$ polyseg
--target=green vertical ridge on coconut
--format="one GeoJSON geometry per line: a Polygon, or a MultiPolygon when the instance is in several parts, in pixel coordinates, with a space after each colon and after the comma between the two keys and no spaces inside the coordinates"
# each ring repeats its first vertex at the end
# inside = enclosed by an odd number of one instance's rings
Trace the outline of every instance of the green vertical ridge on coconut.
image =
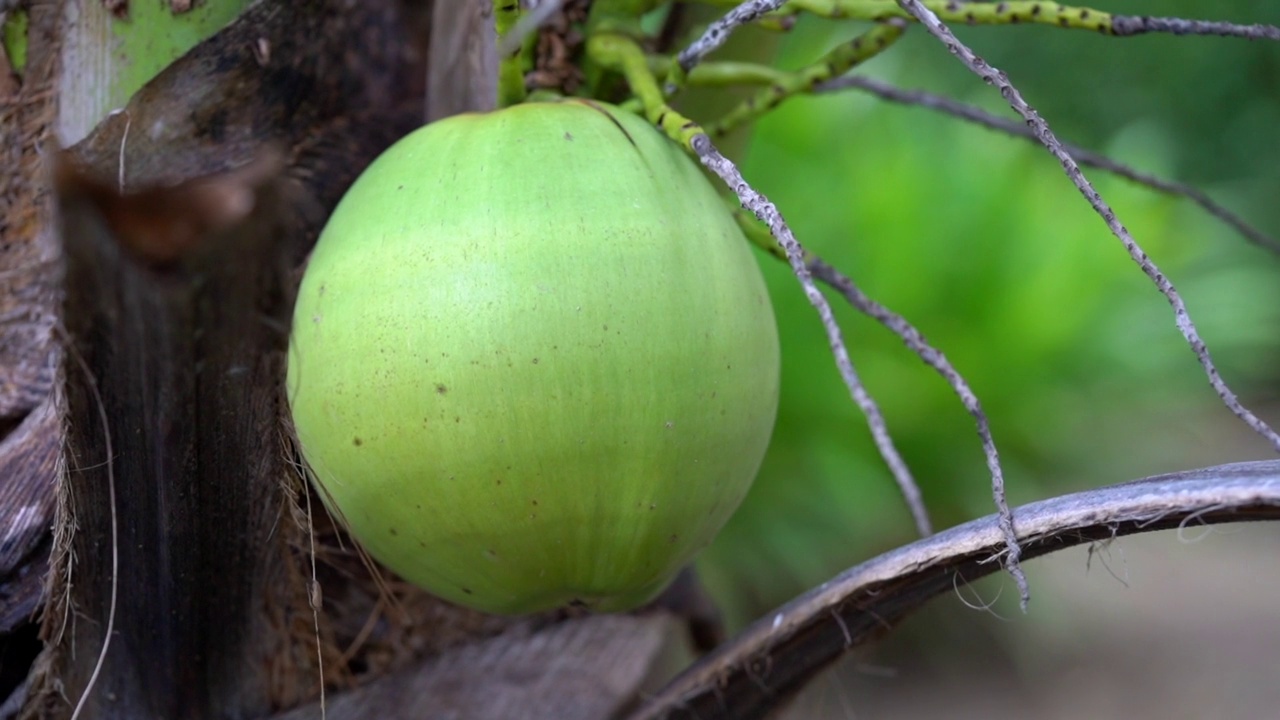
{"type": "Polygon", "coordinates": [[[371,555],[407,579],[446,599],[493,613],[526,613],[579,603],[604,612],[630,609],[652,598],[719,531],[745,495],[761,462],[775,419],[779,377],[779,351],[773,311],[756,262],[734,221],[695,163],[643,120],[609,105],[574,100],[520,105],[492,113],[456,116],[424,127],[397,143],[367,169],[336,208],[312,255],[297,300],[288,370],[290,403],[302,450],[328,501],[371,555]]]}

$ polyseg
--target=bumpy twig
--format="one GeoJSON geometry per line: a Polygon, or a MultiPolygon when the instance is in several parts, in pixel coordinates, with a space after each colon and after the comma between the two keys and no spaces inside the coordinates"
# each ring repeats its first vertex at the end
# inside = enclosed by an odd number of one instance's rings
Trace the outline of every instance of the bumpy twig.
{"type": "MultiPolygon", "coordinates": [[[[1280,28],[1269,25],[1194,20],[1172,17],[1131,16],[1114,14],[1087,7],[1042,0],[962,2],[955,0],[922,0],[921,4],[946,22],[985,25],[1038,24],[1073,30],[1087,30],[1119,37],[1127,37],[1150,33],[1235,37],[1253,40],[1280,40],[1280,28]]],[[[780,21],[804,12],[824,18],[881,22],[890,18],[919,19],[894,0],[788,0],[765,18],[754,17],[742,22],[761,19],[763,24],[777,25],[780,21]]],[[[726,7],[736,5],[735,0],[702,0],[726,7]]]]}
{"type": "MultiPolygon", "coordinates": [[[[885,554],[850,569],[770,613],[672,680],[628,720],[679,718],[710,720],[763,718],[791,698],[825,668],[856,647],[866,644],[931,598],[996,571],[993,559],[1002,552],[1005,542],[999,516],[990,516],[950,529],[885,554]]],[[[1259,520],[1280,520],[1280,461],[1235,464],[1166,475],[1036,502],[1017,508],[1018,538],[1028,558],[1087,543],[1138,533],[1196,525],[1259,520]]]]}
{"type": "MultiPolygon", "coordinates": [[[[747,0],[710,25],[704,33],[686,49],[677,56],[677,65],[682,76],[688,73],[695,65],[725,42],[734,29],[745,24],[752,22],[766,14],[776,10],[784,4],[786,0],[747,0]]],[[[669,78],[668,93],[672,90],[672,85],[676,82],[674,78],[669,78]]]]}
{"type": "Polygon", "coordinates": [[[1010,106],[1024,119],[1036,138],[1060,163],[1068,177],[1123,245],[1133,260],[1151,280],[1173,308],[1177,326],[1199,361],[1210,383],[1227,408],[1280,452],[1280,436],[1267,424],[1240,403],[1235,394],[1222,379],[1191,317],[1181,296],[1160,269],[1146,254],[1117,217],[1115,212],[1092,186],[1074,160],[1037,112],[1026,102],[1004,73],[978,57],[927,9],[916,0],[898,0],[899,4],[916,18],[974,73],[990,85],[997,87],[1010,106]]]}
{"type": "Polygon", "coordinates": [[[910,505],[917,527],[923,536],[931,533],[931,524],[910,471],[895,446],[879,407],[863,386],[843,341],[843,336],[830,305],[814,282],[802,247],[774,204],[748,184],[734,164],[720,153],[705,134],[697,134],[690,143],[703,165],[720,177],[735,194],[743,206],[769,227],[771,233],[785,252],[786,257],[810,302],[818,312],[828,336],[829,344],[842,377],[855,402],[866,417],[876,445],[910,505]]]}
{"type": "Polygon", "coordinates": [[[1164,33],[1176,35],[1208,35],[1251,39],[1280,40],[1280,27],[1261,24],[1251,24],[1247,25],[1225,22],[1192,20],[1170,17],[1126,16],[1118,15],[1112,17],[1112,33],[1118,36],[1130,36],[1149,33],[1164,33]]]}
{"type": "MultiPolygon", "coordinates": [[[[929,109],[1004,133],[1033,141],[1037,140],[1034,130],[1024,124],[998,116],[976,106],[960,102],[942,95],[919,90],[904,89],[876,79],[863,76],[846,76],[815,85],[815,92],[832,92],[851,88],[865,91],[892,102],[929,109]]],[[[1226,224],[1250,242],[1264,249],[1280,254],[1280,240],[1267,234],[1217,202],[1202,190],[1188,184],[1168,180],[1137,170],[1103,155],[1075,145],[1063,143],[1063,149],[1079,163],[1109,172],[1154,190],[1186,198],[1226,224]]]]}

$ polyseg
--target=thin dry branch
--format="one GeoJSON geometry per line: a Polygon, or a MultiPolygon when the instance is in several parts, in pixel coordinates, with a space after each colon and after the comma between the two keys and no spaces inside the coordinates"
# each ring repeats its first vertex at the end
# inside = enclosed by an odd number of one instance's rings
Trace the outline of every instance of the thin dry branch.
{"type": "Polygon", "coordinates": [[[865,389],[854,367],[830,305],[816,285],[806,264],[805,253],[774,204],[748,184],[734,164],[722,155],[705,134],[697,134],[690,143],[703,165],[720,177],[739,199],[743,208],[751,212],[766,225],[785,253],[794,274],[801,284],[809,301],[817,311],[828,337],[829,345],[839,371],[855,402],[867,419],[875,444],[892,473],[909,505],[919,531],[923,536],[932,533],[931,523],[911,473],[894,444],[879,406],[865,389]]]}
{"type": "Polygon", "coordinates": [[[1112,17],[1112,34],[1123,37],[1151,33],[1163,33],[1175,35],[1205,35],[1242,38],[1252,40],[1280,40],[1280,27],[1261,24],[1239,24],[1227,22],[1194,20],[1172,17],[1128,16],[1116,15],[1112,17]]]}
{"type": "MultiPolygon", "coordinates": [[[[733,163],[722,156],[705,133],[692,137],[690,145],[704,165],[718,175],[735,194],[743,206],[769,227],[771,233],[785,252],[788,261],[811,303],[818,311],[828,335],[830,347],[842,376],[854,399],[867,419],[876,445],[908,502],[921,534],[927,534],[931,526],[916,485],[894,444],[878,406],[866,391],[856,373],[829,305],[814,283],[807,266],[804,252],[775,206],[747,183],[733,163]]],[[[1020,565],[1020,549],[1016,541],[1012,513],[1007,502],[1002,471],[985,416],[980,410],[975,414],[992,478],[992,493],[1006,540],[1005,566],[1017,584],[1024,612],[1030,599],[1029,586],[1020,565]]],[[[678,67],[685,73],[704,57],[722,44],[735,28],[775,9],[780,3],[763,0],[748,0],[711,25],[707,32],[678,56],[678,67]]],[[[966,410],[978,407],[973,397],[973,404],[966,403],[966,410]]]]}
{"type": "MultiPolygon", "coordinates": [[[[694,664],[657,693],[629,720],[654,720],[658,718],[741,719],[764,718],[845,653],[878,637],[883,630],[938,595],[996,571],[1005,543],[998,516],[984,517],[892,551],[850,569],[763,617],[729,643],[694,664]]],[[[1280,460],[1234,464],[1164,475],[1041,501],[1017,508],[1019,541],[1028,559],[1081,544],[1132,534],[1182,527],[1254,520],[1280,520],[1280,460]]]]}
{"type": "Polygon", "coordinates": [[[1004,487],[1004,478],[997,447],[990,429],[990,424],[977,396],[964,378],[942,352],[933,347],[915,327],[903,317],[866,295],[852,279],[820,259],[813,257],[807,263],[814,276],[842,294],[855,309],[880,323],[894,334],[927,365],[935,370],[955,393],[966,410],[973,417],[994,487],[1004,487]]]}
{"type": "MultiPolygon", "coordinates": [[[[1025,125],[942,95],[921,90],[905,89],[870,77],[849,75],[822,83],[814,87],[815,92],[833,92],[851,88],[868,92],[888,101],[933,110],[997,131],[1036,142],[1035,132],[1025,125]]],[[[1222,221],[1250,242],[1269,251],[1280,254],[1280,240],[1262,231],[1211,198],[1207,193],[1189,184],[1168,180],[1138,170],[1093,151],[1071,144],[1063,143],[1062,148],[1082,165],[1098,168],[1154,190],[1189,199],[1210,215],[1222,221]]]]}
{"type": "Polygon", "coordinates": [[[784,4],[786,0],[747,0],[733,9],[721,18],[710,24],[704,33],[687,48],[678,55],[677,61],[680,68],[687,73],[704,58],[723,44],[736,28],[754,21],[768,13],[776,10],[784,4]]]}
{"type": "Polygon", "coordinates": [[[1177,326],[1199,361],[1210,383],[1228,409],[1280,452],[1280,436],[1270,426],[1241,404],[1234,393],[1222,379],[1180,295],[1171,282],[1143,250],[1117,217],[1115,212],[1103,199],[1086,178],[1078,165],[1037,112],[1025,101],[1004,72],[987,63],[957,38],[935,15],[917,0],[897,0],[899,5],[914,17],[970,70],[988,84],[997,88],[1008,103],[1026,122],[1038,141],[1059,161],[1068,177],[1123,245],[1133,260],[1151,280],[1173,308],[1177,326]]]}

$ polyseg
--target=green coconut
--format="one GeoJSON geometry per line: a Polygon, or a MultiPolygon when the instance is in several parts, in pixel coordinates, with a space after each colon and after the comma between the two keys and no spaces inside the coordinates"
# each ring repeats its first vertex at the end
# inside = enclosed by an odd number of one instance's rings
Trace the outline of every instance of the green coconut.
{"type": "Polygon", "coordinates": [[[301,449],[328,506],[373,557],[409,581],[447,600],[493,613],[520,614],[576,604],[604,612],[631,609],[653,598],[714,537],[743,499],[759,468],[776,418],[780,352],[772,308],[755,259],[728,210],[697,166],[644,120],[606,104],[573,100],[519,105],[492,113],[461,115],[426,126],[400,141],[372,164],[344,196],[318,241],[299,290],[288,362],[288,395],[301,449]]]}

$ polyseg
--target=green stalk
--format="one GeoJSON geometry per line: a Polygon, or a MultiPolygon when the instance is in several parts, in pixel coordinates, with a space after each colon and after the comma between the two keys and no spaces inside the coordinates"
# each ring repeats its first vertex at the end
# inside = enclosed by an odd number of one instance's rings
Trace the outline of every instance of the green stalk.
{"type": "MultiPolygon", "coordinates": [[[[1072,29],[1085,29],[1109,34],[1113,32],[1111,14],[1090,8],[1041,1],[956,3],[949,0],[922,0],[922,4],[946,23],[995,25],[1012,24],[1043,24],[1072,29]]],[[[844,19],[878,21],[898,18],[914,22],[914,17],[897,5],[896,0],[792,0],[765,19],[774,20],[804,12],[830,19],[844,19]]],[[[732,7],[739,4],[738,0],[700,0],[717,6],[732,7]]]]}
{"type": "MultiPolygon", "coordinates": [[[[500,60],[498,84],[498,107],[506,107],[521,103],[526,99],[527,91],[525,84],[525,60],[523,50],[523,42],[500,60]]],[[[521,6],[519,0],[504,0],[495,10],[495,24],[498,37],[503,38],[515,28],[521,16],[521,6]]]]}
{"type": "Polygon", "coordinates": [[[630,38],[619,34],[607,32],[591,36],[587,44],[587,51],[591,59],[603,67],[621,73],[627,81],[635,98],[639,101],[648,120],[688,151],[693,152],[692,139],[700,134],[705,134],[700,125],[672,109],[666,102],[661,88],[655,75],[649,68],[647,58],[639,44],[630,38]]]}
{"type": "Polygon", "coordinates": [[[878,26],[851,40],[836,47],[815,63],[762,90],[733,109],[717,122],[709,126],[708,130],[712,137],[722,136],[736,128],[757,118],[776,107],[788,98],[810,91],[815,85],[842,75],[855,66],[879,54],[893,44],[905,32],[905,22],[893,21],[878,26]]]}
{"type": "MultiPolygon", "coordinates": [[[[983,2],[959,4],[946,0],[930,0],[922,3],[946,23],[989,24],[997,25],[1026,23],[1051,25],[1065,28],[1109,32],[1111,28],[1111,15],[1091,8],[1064,5],[1054,2],[1027,1],[1021,2],[983,2]]],[[[895,0],[793,0],[783,7],[783,13],[802,11],[834,19],[857,19],[881,21],[896,18],[914,21],[913,17],[899,6],[895,0]]]]}
{"type": "MultiPolygon", "coordinates": [[[[688,85],[703,87],[748,86],[769,85],[788,82],[792,77],[792,73],[762,64],[734,61],[703,62],[693,69],[688,78],[688,85]]],[[[672,66],[672,59],[667,56],[648,56],[648,67],[658,80],[664,79],[672,66]]]]}
{"type": "MultiPolygon", "coordinates": [[[[587,37],[592,38],[606,34],[614,34],[627,37],[644,37],[645,33],[641,20],[643,16],[661,4],[662,0],[597,0],[592,4],[585,28],[587,37]]],[[[588,40],[587,62],[582,66],[586,80],[585,95],[593,97],[602,97],[608,68],[598,61],[589,50],[592,41],[588,40]]]]}

